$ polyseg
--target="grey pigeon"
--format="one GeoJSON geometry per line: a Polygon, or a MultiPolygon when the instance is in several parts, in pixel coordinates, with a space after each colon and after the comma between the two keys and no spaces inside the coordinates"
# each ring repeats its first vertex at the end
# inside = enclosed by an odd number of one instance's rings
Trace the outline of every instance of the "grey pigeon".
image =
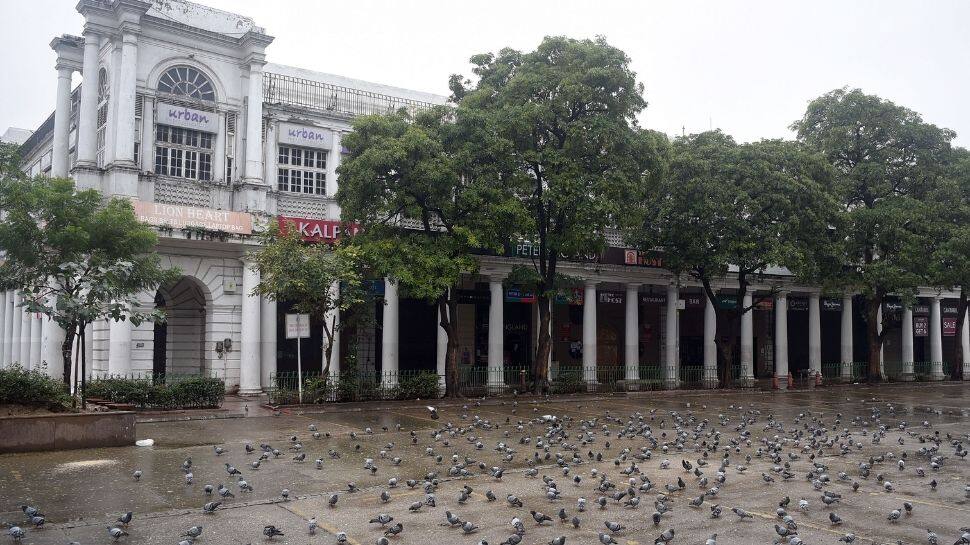
{"type": "Polygon", "coordinates": [[[263,533],[268,539],[272,539],[276,536],[282,536],[286,535],[283,532],[273,525],[266,525],[263,529],[263,533]]]}
{"type": "Polygon", "coordinates": [[[462,530],[465,535],[470,534],[476,532],[479,528],[478,526],[469,521],[465,521],[462,525],[462,530]]]}
{"type": "Polygon", "coordinates": [[[613,537],[607,534],[603,533],[598,533],[599,540],[602,545],[610,545],[618,543],[613,537]]]}
{"type": "Polygon", "coordinates": [[[26,534],[26,533],[21,527],[17,526],[13,526],[8,529],[8,535],[14,540],[20,542],[26,534]]]}
{"type": "Polygon", "coordinates": [[[193,526],[188,529],[185,533],[183,533],[181,537],[187,537],[193,540],[197,538],[202,534],[203,528],[202,526],[193,526]]]}
{"type": "Polygon", "coordinates": [[[654,544],[658,545],[662,543],[665,544],[669,543],[674,537],[675,531],[672,527],[662,533],[659,537],[655,539],[654,544]]]}
{"type": "Polygon", "coordinates": [[[124,536],[128,536],[129,534],[121,528],[110,526],[107,527],[108,535],[116,541],[124,536]]]}
{"type": "Polygon", "coordinates": [[[385,513],[380,513],[375,517],[369,520],[370,524],[377,523],[383,527],[384,526],[393,520],[393,517],[385,513]]]}
{"type": "Polygon", "coordinates": [[[203,507],[203,511],[208,514],[213,513],[221,504],[221,502],[207,502],[203,507]]]}
{"type": "Polygon", "coordinates": [[[548,542],[548,545],[565,545],[566,541],[566,537],[564,536],[559,536],[548,542]]]}

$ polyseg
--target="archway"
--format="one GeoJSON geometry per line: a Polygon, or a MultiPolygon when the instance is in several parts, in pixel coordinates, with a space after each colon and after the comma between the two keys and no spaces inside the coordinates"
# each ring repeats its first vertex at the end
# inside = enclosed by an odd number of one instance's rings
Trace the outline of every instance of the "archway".
{"type": "Polygon", "coordinates": [[[196,278],[189,276],[183,276],[174,285],[158,289],[155,300],[156,308],[165,311],[166,323],[156,325],[154,335],[153,370],[156,375],[194,375],[205,374],[206,366],[205,350],[207,311],[207,288],[196,278]]]}

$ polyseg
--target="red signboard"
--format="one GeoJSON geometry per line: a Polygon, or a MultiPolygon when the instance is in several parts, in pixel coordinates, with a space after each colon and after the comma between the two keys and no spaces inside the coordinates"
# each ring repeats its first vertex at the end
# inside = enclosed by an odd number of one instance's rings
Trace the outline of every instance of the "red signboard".
{"type": "Polygon", "coordinates": [[[281,230],[286,230],[291,224],[301,233],[303,240],[311,242],[334,242],[342,236],[349,233],[351,236],[357,233],[360,229],[358,225],[353,223],[348,223],[332,220],[320,220],[282,216],[278,216],[278,220],[281,230]]]}

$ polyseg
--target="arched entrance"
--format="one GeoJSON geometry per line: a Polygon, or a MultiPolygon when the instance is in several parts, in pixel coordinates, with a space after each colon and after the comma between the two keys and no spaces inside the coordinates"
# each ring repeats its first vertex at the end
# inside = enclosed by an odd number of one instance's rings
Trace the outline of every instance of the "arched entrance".
{"type": "Polygon", "coordinates": [[[198,279],[190,276],[184,276],[172,286],[158,289],[155,300],[156,308],[165,311],[166,322],[155,325],[154,337],[153,370],[156,375],[194,375],[205,374],[206,366],[205,350],[208,290],[198,279]]]}

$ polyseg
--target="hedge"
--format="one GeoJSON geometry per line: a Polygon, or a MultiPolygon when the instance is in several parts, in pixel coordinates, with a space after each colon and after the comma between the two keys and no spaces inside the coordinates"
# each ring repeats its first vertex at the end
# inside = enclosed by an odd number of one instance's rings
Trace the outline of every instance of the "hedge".
{"type": "Polygon", "coordinates": [[[175,381],[166,382],[162,379],[136,378],[103,378],[93,380],[87,384],[86,393],[88,397],[119,403],[133,404],[140,408],[175,409],[198,408],[216,408],[220,406],[225,396],[225,384],[221,379],[198,376],[180,378],[175,381]]]}
{"type": "Polygon", "coordinates": [[[71,399],[65,391],[65,387],[62,381],[52,378],[40,370],[26,370],[17,363],[9,367],[0,370],[0,404],[12,404],[36,407],[45,407],[51,410],[64,410],[71,399]]]}

